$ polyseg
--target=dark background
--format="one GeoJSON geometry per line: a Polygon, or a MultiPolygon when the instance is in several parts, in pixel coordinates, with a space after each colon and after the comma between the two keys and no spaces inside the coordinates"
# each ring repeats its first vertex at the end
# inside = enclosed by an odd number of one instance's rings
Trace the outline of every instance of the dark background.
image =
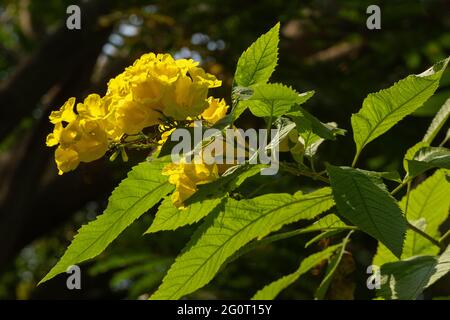
{"type": "MultiPolygon", "coordinates": [[[[92,92],[104,94],[107,81],[145,52],[168,52],[176,56],[200,59],[203,67],[223,80],[223,87],[214,91],[215,96],[230,99],[230,87],[237,59],[254,40],[277,22],[281,22],[279,65],[271,80],[287,83],[300,91],[315,90],[316,94],[305,106],[324,122],[335,121],[349,132],[336,143],[325,143],[320,147],[319,160],[341,165],[350,163],[354,154],[349,115],[358,111],[366,94],[389,86],[409,74],[421,72],[450,53],[450,2],[442,0],[404,1],[345,1],[321,0],[299,1],[190,0],[140,1],[90,0],[82,3],[82,30],[70,32],[65,26],[67,6],[78,2],[62,0],[35,1],[27,0],[0,0],[0,299],[86,298],[143,298],[155,289],[167,268],[189,238],[192,228],[142,237],[142,233],[151,222],[153,212],[146,215],[121,235],[99,258],[82,266],[83,276],[82,291],[66,290],[64,275],[36,288],[36,284],[57,260],[79,227],[103,211],[109,194],[132,166],[145,158],[146,154],[132,152],[128,163],[103,159],[80,167],[74,172],[58,177],[53,158],[53,149],[45,147],[45,137],[52,130],[47,115],[71,96],[82,98],[92,92]],[[366,7],[377,3],[382,9],[382,30],[366,29],[366,7]]],[[[318,249],[320,244],[304,250],[305,236],[261,247],[228,266],[207,286],[190,297],[195,298],[248,298],[264,285],[296,269],[299,259],[318,249]]],[[[360,160],[360,167],[373,170],[401,170],[401,160],[405,151],[422,137],[433,115],[450,93],[450,75],[446,71],[438,93],[425,106],[367,147],[360,160]]],[[[365,288],[365,268],[370,262],[376,246],[375,240],[356,234],[328,294],[329,299],[371,298],[373,294],[365,288]]],[[[264,185],[258,192],[291,192],[309,185],[305,179],[277,176],[266,182],[257,177],[242,187],[241,193],[248,194],[257,186],[264,185]]],[[[310,299],[324,272],[320,266],[283,293],[280,298],[310,299]]],[[[424,296],[450,296],[449,277],[427,291],[424,296]]],[[[245,113],[240,126],[252,126],[255,120],[245,113]]]]}

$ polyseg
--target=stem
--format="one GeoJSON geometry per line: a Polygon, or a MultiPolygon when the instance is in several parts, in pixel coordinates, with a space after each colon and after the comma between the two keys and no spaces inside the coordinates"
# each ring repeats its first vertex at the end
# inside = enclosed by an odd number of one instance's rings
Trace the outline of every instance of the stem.
{"type": "Polygon", "coordinates": [[[448,230],[439,240],[440,244],[442,245],[447,238],[450,237],[450,230],[448,230]]]}
{"type": "Polygon", "coordinates": [[[280,167],[286,171],[299,176],[305,176],[311,178],[315,180],[319,180],[325,183],[330,184],[330,182],[328,178],[324,177],[321,175],[306,171],[299,170],[299,169],[288,166],[281,163],[280,162],[280,167]]]}
{"type": "Polygon", "coordinates": [[[360,151],[358,151],[355,155],[354,160],[353,158],[352,165],[350,165],[354,168],[355,167],[360,155],[360,151]]]}
{"type": "Polygon", "coordinates": [[[449,138],[449,136],[446,136],[443,140],[439,145],[439,147],[443,147],[445,145],[449,138]]]}
{"type": "Polygon", "coordinates": [[[407,213],[409,202],[410,196],[410,192],[411,182],[408,182],[407,185],[407,194],[406,199],[405,210],[404,215],[405,213],[405,217],[407,217],[407,213]]]}
{"type": "Polygon", "coordinates": [[[407,220],[407,226],[413,231],[419,234],[423,237],[425,238],[438,247],[441,248],[441,244],[440,241],[437,240],[432,237],[423,231],[413,225],[409,222],[407,220]]]}
{"type": "Polygon", "coordinates": [[[310,158],[310,161],[311,169],[315,175],[316,174],[317,174],[314,163],[314,156],[313,154],[310,158]]]}
{"type": "Polygon", "coordinates": [[[273,116],[271,115],[267,124],[267,134],[268,138],[270,136],[269,133],[271,129],[273,120],[273,116]]]}
{"type": "Polygon", "coordinates": [[[409,178],[405,178],[400,185],[397,186],[391,193],[391,195],[394,195],[401,190],[404,186],[408,185],[408,183],[412,180],[409,178]]]}

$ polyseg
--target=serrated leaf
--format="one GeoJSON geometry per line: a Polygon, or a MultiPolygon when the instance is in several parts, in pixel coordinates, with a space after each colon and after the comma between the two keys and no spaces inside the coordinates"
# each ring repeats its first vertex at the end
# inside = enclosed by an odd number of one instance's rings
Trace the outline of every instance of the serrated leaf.
{"type": "Polygon", "coordinates": [[[237,85],[243,87],[248,87],[257,83],[266,83],[275,69],[277,63],[278,55],[279,32],[280,24],[278,23],[265,34],[259,37],[241,56],[238,61],[234,80],[237,85]]]}
{"type": "Polygon", "coordinates": [[[381,179],[352,168],[346,167],[337,167],[329,165],[327,169],[329,175],[335,201],[338,209],[338,213],[365,232],[377,239],[387,246],[396,256],[400,257],[402,250],[403,241],[406,230],[406,221],[396,201],[387,191],[381,179]]]}
{"type": "Polygon", "coordinates": [[[258,38],[241,56],[238,61],[234,78],[234,82],[232,92],[233,108],[229,116],[227,116],[227,123],[232,123],[247,109],[247,105],[242,103],[251,96],[248,94],[240,95],[241,89],[234,89],[237,88],[245,88],[244,91],[252,85],[258,84],[267,83],[277,64],[278,56],[279,30],[280,25],[278,22],[274,27],[265,34],[258,38]]]}
{"type": "Polygon", "coordinates": [[[349,226],[346,225],[339,217],[334,214],[328,214],[311,225],[303,229],[305,231],[318,231],[332,229],[339,229],[343,228],[347,229],[349,226]]]}
{"type": "Polygon", "coordinates": [[[433,119],[425,135],[422,140],[424,142],[428,144],[431,144],[433,140],[436,136],[437,134],[444,125],[447,120],[450,116],[450,98],[448,98],[437,113],[433,119]]]}
{"type": "Polygon", "coordinates": [[[301,263],[299,267],[295,272],[290,274],[283,277],[278,280],[271,283],[260,290],[252,297],[252,300],[271,300],[276,298],[280,292],[296,281],[297,281],[300,276],[306,273],[313,268],[319,264],[323,261],[330,258],[337,249],[341,248],[341,244],[337,245],[331,246],[322,251],[312,255],[304,259],[301,263]]]}
{"type": "Polygon", "coordinates": [[[71,266],[93,258],[98,255],[125,229],[138,218],[157,203],[166,195],[173,190],[173,186],[167,182],[167,177],[161,174],[162,168],[166,165],[168,160],[165,157],[151,162],[144,162],[136,166],[128,173],[128,177],[122,181],[110,196],[108,206],[102,215],[97,216],[95,220],[81,227],[70,245],[59,261],[39,283],[42,283],[67,270],[67,268],[71,266]]]}
{"type": "Polygon", "coordinates": [[[420,174],[430,169],[437,168],[441,168],[450,169],[450,150],[446,148],[440,147],[423,147],[418,150],[415,154],[412,160],[407,160],[408,166],[408,170],[407,172],[409,177],[415,177],[420,174]]]}
{"type": "Polygon", "coordinates": [[[310,219],[327,210],[334,204],[330,188],[324,188],[305,195],[298,193],[294,195],[284,194],[269,194],[252,199],[237,201],[229,198],[220,213],[214,220],[211,226],[199,236],[198,240],[183,254],[177,258],[157,291],[152,295],[151,299],[178,299],[204,286],[213,278],[227,258],[253,239],[262,238],[272,232],[280,229],[283,225],[301,220],[310,219]]]}
{"type": "Polygon", "coordinates": [[[175,230],[184,226],[193,224],[199,221],[210,213],[222,200],[222,198],[207,199],[192,204],[186,207],[186,209],[179,209],[174,206],[170,196],[165,198],[159,207],[151,226],[145,233],[146,234],[167,230],[175,230]]]}
{"type": "Polygon", "coordinates": [[[419,75],[411,75],[395,84],[389,88],[368,95],[364,101],[362,107],[358,113],[352,115],[351,120],[357,152],[358,155],[364,147],[373,140],[387,131],[406,116],[410,114],[416,110],[433,95],[438,86],[443,72],[448,64],[449,58],[448,58],[436,64],[431,68],[419,75]]]}
{"type": "MultiPolygon", "coordinates": [[[[418,228],[435,238],[440,238],[439,227],[445,220],[448,216],[450,204],[450,184],[446,179],[446,175],[444,170],[438,170],[431,176],[410,192],[408,206],[406,209],[407,197],[405,196],[400,203],[400,207],[406,214],[407,219],[418,228]]],[[[402,256],[403,260],[418,255],[434,255],[438,253],[439,249],[428,240],[412,230],[408,230],[405,238],[402,256]]],[[[380,266],[388,262],[397,261],[397,258],[390,253],[387,248],[379,243],[376,255],[373,260],[373,264],[380,266]]]]}
{"type": "Polygon", "coordinates": [[[282,84],[276,83],[271,83],[267,84],[260,84],[253,87],[254,91],[252,97],[246,101],[241,103],[246,105],[255,116],[262,117],[279,117],[289,112],[294,105],[299,105],[305,102],[313,96],[314,92],[312,91],[300,94],[295,90],[282,84]]]}
{"type": "Polygon", "coordinates": [[[365,174],[384,179],[396,182],[401,182],[401,178],[398,172],[394,171],[388,172],[382,172],[370,171],[359,169],[354,169],[365,174]]]}
{"type": "Polygon", "coordinates": [[[158,210],[151,226],[145,233],[153,233],[165,230],[174,230],[180,227],[196,223],[209,214],[221,202],[228,192],[232,191],[238,187],[248,178],[258,173],[263,166],[259,165],[249,166],[251,165],[244,165],[239,167],[236,171],[229,175],[220,177],[219,179],[213,182],[200,186],[200,190],[186,202],[187,206],[186,209],[179,209],[174,206],[170,197],[165,198],[158,210]]]}
{"type": "Polygon", "coordinates": [[[270,244],[270,243],[289,238],[303,234],[311,233],[320,231],[335,230],[342,230],[342,231],[355,229],[355,227],[347,225],[339,219],[336,215],[332,214],[328,214],[311,225],[305,228],[295,230],[286,232],[279,233],[269,236],[257,241],[253,241],[240,249],[229,258],[227,260],[227,264],[235,260],[241,256],[247,253],[260,246],[270,244]]]}
{"type": "Polygon", "coordinates": [[[450,245],[440,257],[428,256],[419,256],[411,258],[407,260],[388,263],[381,267],[381,289],[376,293],[380,296],[386,299],[396,299],[407,300],[416,299],[422,293],[424,289],[430,286],[450,271],[450,245]]]}

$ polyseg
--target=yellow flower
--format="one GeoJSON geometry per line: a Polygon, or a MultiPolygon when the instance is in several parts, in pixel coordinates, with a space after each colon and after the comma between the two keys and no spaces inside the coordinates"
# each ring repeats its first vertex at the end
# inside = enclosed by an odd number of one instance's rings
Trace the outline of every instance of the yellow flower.
{"type": "Polygon", "coordinates": [[[108,141],[106,132],[102,126],[101,122],[94,120],[83,120],[85,119],[79,121],[77,135],[78,133],[78,139],[73,147],[79,154],[80,161],[85,162],[90,162],[96,160],[100,158],[105,154],[108,149],[108,141]]]}
{"type": "Polygon", "coordinates": [[[162,131],[160,139],[158,142],[158,145],[157,150],[161,150],[161,148],[163,145],[165,143],[172,133],[172,132],[176,130],[176,128],[174,128],[166,130],[163,125],[160,125],[159,128],[160,131],[162,131]]]}
{"type": "Polygon", "coordinates": [[[150,108],[147,108],[142,104],[132,99],[130,94],[129,96],[125,97],[120,100],[115,101],[112,106],[114,109],[114,121],[116,126],[116,130],[119,130],[121,134],[134,134],[139,133],[143,129],[150,126],[158,124],[160,115],[160,113],[150,108]]]}
{"type": "Polygon", "coordinates": [[[201,117],[208,122],[212,124],[214,124],[220,120],[226,115],[228,108],[224,99],[216,99],[212,97],[209,97],[207,101],[209,105],[207,109],[201,114],[201,117]]]}
{"type": "MultiPolygon", "coordinates": [[[[81,162],[90,162],[102,157],[106,152],[110,144],[120,141],[124,135],[132,135],[140,133],[144,128],[160,124],[168,117],[178,120],[185,120],[191,117],[197,117],[201,114],[213,103],[213,108],[204,114],[207,121],[215,121],[226,113],[226,107],[223,101],[207,100],[208,90],[221,85],[221,81],[198,66],[198,62],[191,59],[183,59],[175,60],[170,54],[159,54],[149,53],[143,55],[116,77],[108,82],[107,94],[102,97],[96,94],[91,94],[81,103],[76,104],[75,98],[71,98],[57,111],[53,111],[50,116],[50,120],[54,125],[53,132],[48,135],[46,141],[47,146],[58,146],[55,157],[60,173],[72,170],[81,162]]],[[[162,144],[168,137],[172,131],[162,134],[161,140],[162,144]]],[[[192,186],[187,183],[182,184],[188,189],[192,186]]],[[[200,182],[196,180],[195,185],[200,182]]]]}
{"type": "Polygon", "coordinates": [[[58,147],[55,152],[55,161],[57,165],[58,169],[58,174],[61,175],[65,172],[71,171],[75,169],[79,164],[80,160],[78,156],[78,154],[75,150],[68,148],[66,148],[58,147]]]}
{"type": "Polygon", "coordinates": [[[51,123],[55,124],[60,123],[63,121],[68,122],[75,120],[76,116],[76,115],[73,111],[76,99],[73,97],[69,99],[68,99],[66,103],[59,109],[61,110],[51,112],[51,113],[49,117],[51,123]]]}
{"type": "Polygon", "coordinates": [[[49,147],[59,145],[55,152],[55,161],[59,170],[59,174],[70,171],[76,168],[80,162],[90,162],[100,158],[105,154],[108,148],[108,135],[105,129],[108,123],[108,110],[99,95],[89,95],[82,103],[77,103],[77,108],[78,114],[74,112],[75,98],[71,98],[63,105],[59,111],[54,111],[50,116],[51,121],[55,124],[53,132],[48,135],[46,143],[49,147]]]}
{"type": "Polygon", "coordinates": [[[165,166],[162,171],[163,175],[169,176],[168,182],[175,185],[176,189],[172,195],[172,203],[178,208],[182,208],[184,201],[194,194],[198,190],[197,186],[211,182],[215,180],[219,177],[217,165],[215,164],[209,165],[202,163],[185,163],[184,161],[179,163],[171,163],[165,166]]]}
{"type": "Polygon", "coordinates": [[[208,106],[206,99],[209,88],[220,86],[221,82],[215,76],[205,72],[202,68],[197,67],[198,63],[190,59],[182,59],[176,60],[168,54],[159,54],[149,53],[136,60],[134,64],[108,83],[108,96],[111,100],[114,109],[120,110],[122,100],[126,100],[128,108],[131,102],[134,108],[139,112],[139,120],[136,125],[133,115],[124,116],[125,111],[121,113],[121,126],[128,134],[128,127],[135,131],[140,131],[146,126],[157,124],[163,116],[170,117],[176,120],[184,120],[189,117],[200,115],[208,106]]]}

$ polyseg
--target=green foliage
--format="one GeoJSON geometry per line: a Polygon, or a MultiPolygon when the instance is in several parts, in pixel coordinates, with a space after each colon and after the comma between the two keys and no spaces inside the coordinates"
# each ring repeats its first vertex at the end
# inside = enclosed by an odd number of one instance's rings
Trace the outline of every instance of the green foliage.
{"type": "Polygon", "coordinates": [[[443,168],[450,169],[450,150],[446,148],[438,147],[423,147],[416,152],[411,160],[406,160],[408,163],[408,170],[407,170],[409,177],[415,177],[424,172],[433,168],[443,168]]]}
{"type": "Polygon", "coordinates": [[[109,244],[127,227],[157,203],[167,194],[173,190],[173,186],[168,183],[167,178],[161,174],[161,170],[167,162],[167,158],[165,161],[159,160],[154,160],[151,162],[144,162],[134,167],[128,175],[113,192],[109,200],[108,206],[104,213],[88,224],[80,228],[69,247],[59,261],[41,281],[42,283],[65,271],[71,266],[93,258],[102,253],[109,244]]]}
{"type": "Polygon", "coordinates": [[[437,134],[441,129],[444,125],[450,115],[450,98],[448,98],[433,119],[422,141],[428,144],[431,144],[437,134]]]}
{"type": "MultiPolygon", "coordinates": [[[[450,204],[450,184],[446,178],[446,174],[444,170],[438,170],[430,177],[423,182],[416,188],[410,192],[409,196],[405,196],[400,203],[400,207],[405,213],[408,220],[418,228],[425,232],[432,237],[439,238],[440,234],[439,230],[439,226],[445,221],[448,216],[450,204]]],[[[434,255],[439,253],[439,248],[423,237],[412,230],[408,230],[405,239],[403,247],[402,259],[406,259],[418,255],[434,255]]],[[[385,246],[380,243],[376,254],[373,260],[373,264],[381,266],[385,263],[390,262],[397,261],[397,258],[390,253],[385,246]]]]}
{"type": "Polygon", "coordinates": [[[430,256],[419,256],[405,260],[386,264],[381,267],[381,288],[378,292],[379,296],[388,299],[416,299],[422,293],[424,289],[430,286],[450,271],[450,247],[448,247],[440,257],[430,256]]]}
{"type": "Polygon", "coordinates": [[[214,276],[226,259],[240,248],[254,239],[264,237],[270,233],[279,230],[283,225],[301,220],[309,220],[330,208],[333,204],[330,188],[324,188],[306,195],[297,192],[294,196],[287,194],[269,194],[252,199],[237,201],[229,198],[223,208],[213,222],[200,237],[190,249],[180,256],[175,261],[157,292],[152,295],[152,299],[178,299],[206,285],[214,276]]]}
{"type": "Polygon", "coordinates": [[[174,206],[170,197],[166,198],[159,207],[154,220],[151,226],[145,233],[153,233],[165,230],[174,230],[180,227],[196,223],[209,214],[225,197],[229,193],[238,187],[248,178],[258,173],[262,169],[262,165],[249,166],[245,165],[240,167],[231,174],[220,178],[213,182],[200,187],[200,189],[193,197],[190,201],[190,205],[183,209],[179,209],[174,206]]]}
{"type": "MultiPolygon", "coordinates": [[[[295,107],[293,112],[290,112],[289,115],[297,125],[298,130],[301,135],[312,134],[324,139],[332,140],[336,140],[336,135],[345,135],[345,130],[337,128],[335,124],[327,124],[323,123],[304,109],[300,107],[295,107]]],[[[306,140],[306,138],[303,139],[306,140]]]]}
{"type": "Polygon", "coordinates": [[[45,282],[73,265],[98,256],[128,226],[162,200],[147,234],[148,238],[162,235],[161,231],[187,232],[191,238],[174,260],[164,255],[153,256],[144,254],[125,256],[95,265],[90,273],[97,274],[120,270],[110,280],[115,286],[127,279],[137,280],[133,297],[147,289],[152,299],[179,299],[195,292],[210,283],[216,275],[234,264],[241,256],[262,246],[303,235],[309,237],[301,242],[292,242],[299,251],[321,239],[328,239],[330,246],[303,259],[297,271],[269,284],[255,294],[253,299],[274,299],[283,290],[325,260],[330,260],[319,286],[312,291],[317,299],[325,298],[344,255],[351,254],[353,248],[347,246],[353,233],[363,231],[380,242],[373,263],[381,266],[382,288],[378,293],[381,298],[414,299],[427,287],[441,278],[450,268],[450,249],[440,252],[449,233],[441,237],[439,229],[448,217],[450,186],[447,170],[440,169],[427,179],[424,174],[435,168],[450,168],[448,148],[430,146],[449,117],[448,99],[435,117],[423,139],[408,150],[402,161],[407,174],[402,178],[396,171],[372,171],[355,168],[359,156],[364,147],[424,104],[436,91],[449,59],[442,61],[420,75],[411,75],[389,88],[367,96],[360,111],[351,117],[356,153],[352,167],[331,165],[317,149],[325,140],[336,141],[336,136],[346,134],[335,122],[324,123],[300,106],[314,94],[312,90],[302,94],[282,83],[268,83],[278,61],[279,23],[253,43],[241,56],[237,65],[232,91],[233,108],[230,114],[213,127],[221,129],[231,127],[247,106],[255,117],[265,117],[269,128],[276,126],[279,134],[268,143],[267,150],[276,150],[276,146],[288,140],[290,154],[281,160],[279,175],[272,177],[256,177],[264,166],[246,164],[235,166],[213,182],[197,186],[198,190],[184,202],[185,207],[181,209],[174,207],[170,194],[174,188],[160,171],[168,163],[172,145],[165,143],[158,159],[137,165],[111,195],[107,209],[96,220],[81,228],[64,255],[41,282],[45,282]],[[271,191],[264,184],[295,179],[295,189],[271,191]],[[407,192],[400,202],[394,197],[406,185],[407,192]],[[390,193],[381,179],[397,185],[390,193]],[[414,178],[426,179],[413,190],[414,178]],[[162,282],[156,291],[152,291],[162,278],[162,282]],[[263,181],[263,185],[255,187],[257,181],[263,181]],[[311,179],[310,183],[303,184],[305,178],[311,179]],[[347,237],[343,238],[342,231],[348,231],[347,237]],[[205,220],[198,227],[193,224],[205,220]]]}
{"type": "Polygon", "coordinates": [[[314,93],[312,91],[300,94],[292,88],[276,83],[260,84],[253,87],[254,91],[252,97],[244,103],[256,117],[278,117],[284,115],[289,112],[294,105],[299,105],[304,103],[312,97],[314,93]]]}
{"type": "Polygon", "coordinates": [[[421,105],[431,97],[438,87],[440,79],[448,63],[448,58],[419,75],[411,75],[387,89],[382,90],[376,93],[369,94],[363,103],[363,106],[357,114],[353,114],[351,120],[356,145],[357,155],[359,155],[362,149],[370,142],[387,131],[406,116],[418,109],[421,105]]]}
{"type": "Polygon", "coordinates": [[[255,84],[262,83],[267,83],[277,64],[278,56],[279,30],[280,25],[278,22],[274,27],[255,41],[241,56],[238,61],[234,79],[237,86],[248,87],[255,84]]]}
{"type": "Polygon", "coordinates": [[[338,167],[329,165],[327,169],[330,178],[334,196],[339,214],[387,246],[396,256],[400,257],[402,250],[403,241],[406,230],[406,224],[402,213],[394,198],[387,192],[386,188],[380,179],[372,175],[368,175],[361,171],[347,167],[338,167]]]}
{"type": "MultiPolygon", "coordinates": [[[[278,58],[279,31],[280,25],[278,22],[274,27],[255,41],[241,56],[238,61],[234,78],[234,87],[241,87],[245,88],[257,84],[262,84],[267,83],[277,64],[278,58]]],[[[239,117],[242,112],[244,112],[247,107],[243,104],[239,102],[239,97],[233,104],[234,109],[233,109],[231,117],[233,121],[239,117]]]]}

